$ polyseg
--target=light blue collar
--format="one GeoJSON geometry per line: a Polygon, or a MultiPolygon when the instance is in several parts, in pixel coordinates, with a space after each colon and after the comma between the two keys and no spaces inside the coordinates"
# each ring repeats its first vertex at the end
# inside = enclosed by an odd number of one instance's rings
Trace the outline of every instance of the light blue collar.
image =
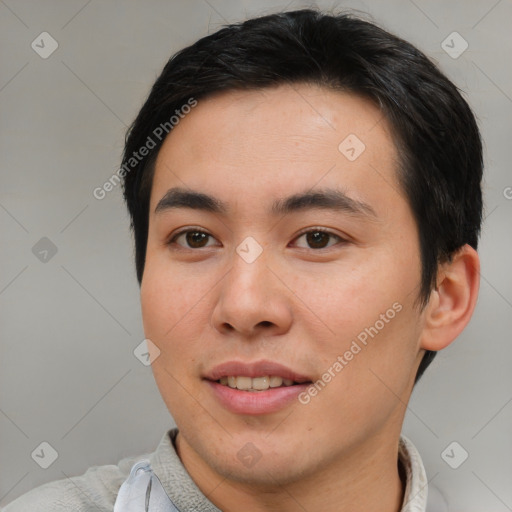
{"type": "Polygon", "coordinates": [[[114,507],[114,512],[180,512],[173,503],[165,491],[160,481],[151,468],[150,461],[146,459],[142,459],[133,465],[129,476],[120,488],[114,507]]]}

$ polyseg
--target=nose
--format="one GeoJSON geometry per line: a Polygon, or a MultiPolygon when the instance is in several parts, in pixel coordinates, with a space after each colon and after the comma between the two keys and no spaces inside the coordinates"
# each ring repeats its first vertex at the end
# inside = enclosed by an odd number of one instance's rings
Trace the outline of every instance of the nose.
{"type": "Polygon", "coordinates": [[[234,251],[231,268],[219,285],[217,300],[212,313],[211,322],[213,327],[224,335],[237,334],[247,338],[263,335],[267,336],[283,334],[290,329],[292,321],[292,293],[283,283],[283,276],[278,276],[278,268],[269,268],[266,250],[254,262],[248,263],[234,251]]]}

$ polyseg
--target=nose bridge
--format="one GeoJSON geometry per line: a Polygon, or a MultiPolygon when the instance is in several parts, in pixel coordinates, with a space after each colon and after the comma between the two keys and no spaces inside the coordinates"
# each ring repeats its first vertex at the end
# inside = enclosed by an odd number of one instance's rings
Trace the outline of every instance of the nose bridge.
{"type": "Polygon", "coordinates": [[[288,329],[291,318],[290,305],[282,286],[267,266],[269,253],[254,239],[249,237],[237,246],[232,256],[230,270],[222,281],[218,299],[212,315],[212,324],[219,330],[225,329],[228,325],[238,331],[249,334],[262,325],[271,326],[275,329],[288,329]]]}
{"type": "Polygon", "coordinates": [[[264,251],[262,246],[252,237],[247,237],[237,246],[231,260],[231,270],[228,275],[228,289],[225,293],[234,293],[235,296],[239,295],[239,300],[245,297],[253,300],[257,297],[262,298],[262,295],[266,295],[270,286],[268,274],[271,274],[267,266],[268,254],[268,250],[264,251]]]}

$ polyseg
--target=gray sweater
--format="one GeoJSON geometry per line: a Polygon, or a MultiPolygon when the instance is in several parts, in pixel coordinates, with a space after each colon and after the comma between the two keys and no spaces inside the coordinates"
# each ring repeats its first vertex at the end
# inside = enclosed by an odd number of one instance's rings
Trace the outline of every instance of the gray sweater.
{"type": "MultiPolygon", "coordinates": [[[[93,466],[82,475],[47,483],[30,491],[16,499],[5,507],[2,512],[112,512],[121,485],[128,478],[132,466],[144,458],[149,460],[154,473],[159,479],[165,491],[180,512],[222,512],[206,498],[193,481],[176,453],[174,443],[178,430],[174,428],[165,433],[154,453],[124,458],[116,465],[93,466]]],[[[427,485],[426,473],[419,454],[410,440],[401,435],[399,447],[399,457],[406,471],[407,481],[402,512],[428,512],[434,510],[431,501],[426,509],[427,485]]]]}

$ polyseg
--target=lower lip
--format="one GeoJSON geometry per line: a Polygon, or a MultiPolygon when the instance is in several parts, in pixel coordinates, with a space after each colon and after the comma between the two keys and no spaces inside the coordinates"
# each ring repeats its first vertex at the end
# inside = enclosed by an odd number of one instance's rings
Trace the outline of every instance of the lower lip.
{"type": "Polygon", "coordinates": [[[282,409],[298,398],[297,398],[300,393],[307,389],[310,383],[279,387],[257,392],[243,391],[221,384],[215,381],[207,381],[217,398],[224,407],[237,414],[255,415],[273,413],[282,409]]]}

